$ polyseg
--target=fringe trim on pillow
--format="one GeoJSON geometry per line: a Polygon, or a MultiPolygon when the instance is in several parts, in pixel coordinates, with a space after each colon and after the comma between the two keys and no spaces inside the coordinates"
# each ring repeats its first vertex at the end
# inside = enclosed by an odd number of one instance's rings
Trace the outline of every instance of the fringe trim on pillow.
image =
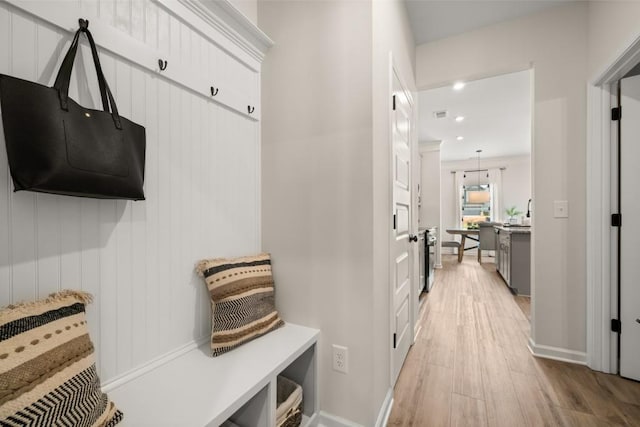
{"type": "Polygon", "coordinates": [[[200,277],[204,277],[204,272],[209,268],[208,265],[210,263],[227,263],[231,262],[235,263],[242,262],[251,261],[258,257],[269,256],[270,258],[270,253],[266,252],[263,252],[255,255],[233,258],[218,258],[201,260],[196,263],[195,268],[196,271],[200,277]]]}
{"type": "Polygon", "coordinates": [[[73,298],[86,305],[91,303],[93,299],[92,295],[86,292],[74,290],[63,290],[59,292],[50,294],[47,298],[35,301],[30,301],[13,304],[8,305],[0,310],[0,316],[6,313],[4,312],[26,309],[34,308],[52,303],[61,301],[66,299],[73,298]]]}

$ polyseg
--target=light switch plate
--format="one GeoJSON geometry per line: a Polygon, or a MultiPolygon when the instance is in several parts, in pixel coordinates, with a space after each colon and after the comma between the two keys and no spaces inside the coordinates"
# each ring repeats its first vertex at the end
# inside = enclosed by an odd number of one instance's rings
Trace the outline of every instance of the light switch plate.
{"type": "Polygon", "coordinates": [[[568,201],[564,200],[560,201],[554,201],[554,218],[568,218],[569,214],[568,209],[568,201]]]}

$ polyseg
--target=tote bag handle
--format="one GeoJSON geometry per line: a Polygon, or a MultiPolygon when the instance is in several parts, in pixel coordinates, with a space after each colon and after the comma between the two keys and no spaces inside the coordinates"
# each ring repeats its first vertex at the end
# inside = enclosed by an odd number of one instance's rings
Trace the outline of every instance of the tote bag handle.
{"type": "Polygon", "coordinates": [[[92,35],[88,29],[88,21],[80,18],[79,23],[80,27],[76,32],[71,44],[60,67],[53,87],[58,90],[61,108],[68,111],[68,94],[72,70],[79,42],[80,33],[85,33],[90,44],[93,60],[95,67],[104,111],[111,113],[116,129],[122,129],[120,118],[115,101],[103,73],[99,59],[97,49],[92,35]]]}

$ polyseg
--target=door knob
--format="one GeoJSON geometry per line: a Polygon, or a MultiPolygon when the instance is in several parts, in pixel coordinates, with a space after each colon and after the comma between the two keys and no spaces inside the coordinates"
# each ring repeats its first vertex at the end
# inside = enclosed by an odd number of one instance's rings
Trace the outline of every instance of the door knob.
{"type": "Polygon", "coordinates": [[[409,235],[409,241],[412,242],[416,242],[418,241],[418,237],[415,235],[409,235]]]}

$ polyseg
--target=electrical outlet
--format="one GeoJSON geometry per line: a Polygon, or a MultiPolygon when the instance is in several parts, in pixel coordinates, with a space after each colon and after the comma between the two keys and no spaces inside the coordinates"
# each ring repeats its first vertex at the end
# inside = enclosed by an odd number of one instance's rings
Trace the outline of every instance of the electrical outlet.
{"type": "Polygon", "coordinates": [[[333,370],[347,374],[348,372],[348,348],[343,346],[335,345],[334,343],[333,348],[333,370]]]}

